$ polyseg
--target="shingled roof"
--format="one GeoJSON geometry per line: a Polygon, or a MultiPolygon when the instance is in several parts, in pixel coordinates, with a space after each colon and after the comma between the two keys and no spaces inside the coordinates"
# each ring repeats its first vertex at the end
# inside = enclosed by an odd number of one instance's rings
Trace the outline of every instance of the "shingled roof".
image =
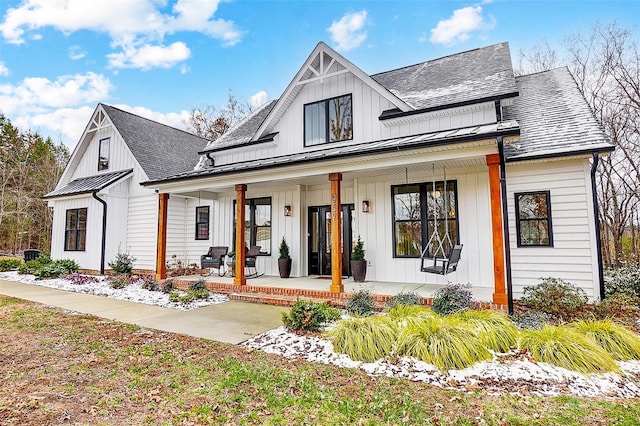
{"type": "Polygon", "coordinates": [[[199,159],[198,152],[204,148],[209,141],[206,139],[189,133],[139,116],[105,104],[101,104],[105,111],[144,171],[151,180],[158,179],[192,170],[199,159]]]}
{"type": "Polygon", "coordinates": [[[373,75],[371,77],[405,102],[417,110],[441,107],[475,101],[496,99],[518,95],[515,83],[508,43],[507,42],[456,54],[406,67],[373,75]]]}
{"type": "Polygon", "coordinates": [[[513,161],[552,156],[559,156],[600,151],[613,151],[613,146],[608,140],[601,126],[597,121],[569,71],[565,66],[553,70],[516,77],[516,82],[520,95],[515,101],[513,106],[505,108],[503,120],[517,120],[521,127],[520,142],[505,146],[505,156],[508,161],[513,161]]]}

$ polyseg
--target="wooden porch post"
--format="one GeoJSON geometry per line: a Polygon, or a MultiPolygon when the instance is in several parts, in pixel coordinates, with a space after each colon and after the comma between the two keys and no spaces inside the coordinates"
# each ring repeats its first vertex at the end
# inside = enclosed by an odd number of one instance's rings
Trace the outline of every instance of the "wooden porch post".
{"type": "Polygon", "coordinates": [[[340,184],[342,177],[342,173],[330,173],[329,178],[331,185],[331,247],[332,281],[330,288],[330,292],[336,293],[340,293],[344,292],[344,286],[342,282],[342,249],[341,232],[342,228],[341,219],[341,191],[340,184]]]}
{"type": "Polygon", "coordinates": [[[489,174],[492,226],[493,255],[494,271],[494,285],[493,302],[497,304],[507,304],[508,300],[505,288],[505,273],[504,269],[505,261],[504,244],[503,223],[500,180],[500,154],[488,154],[486,158],[489,174]]]}
{"type": "Polygon", "coordinates": [[[158,194],[158,220],[157,243],[156,268],[156,280],[167,279],[166,266],[166,244],[168,209],[168,204],[169,194],[162,193],[164,194],[158,194]]]}
{"type": "Polygon", "coordinates": [[[246,286],[245,267],[245,224],[245,206],[247,185],[243,184],[239,184],[235,186],[236,194],[236,222],[235,226],[236,234],[235,257],[236,261],[235,266],[235,270],[234,285],[246,286]]]}

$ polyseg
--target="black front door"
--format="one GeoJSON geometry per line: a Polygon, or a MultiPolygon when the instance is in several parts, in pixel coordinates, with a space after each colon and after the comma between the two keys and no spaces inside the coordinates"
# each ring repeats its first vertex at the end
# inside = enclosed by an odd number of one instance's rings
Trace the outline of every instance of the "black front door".
{"type": "MultiPolygon", "coordinates": [[[[328,206],[315,206],[309,207],[309,229],[308,233],[309,261],[308,270],[309,275],[331,275],[331,208],[328,206]]],[[[352,227],[354,204],[346,204],[341,206],[342,234],[342,262],[343,266],[342,271],[343,276],[350,276],[350,254],[352,250],[352,227]]]]}

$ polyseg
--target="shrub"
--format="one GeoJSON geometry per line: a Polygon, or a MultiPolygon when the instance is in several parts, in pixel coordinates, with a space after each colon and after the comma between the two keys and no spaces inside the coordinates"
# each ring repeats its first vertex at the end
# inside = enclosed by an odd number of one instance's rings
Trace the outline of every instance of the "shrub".
{"type": "Polygon", "coordinates": [[[417,293],[413,292],[409,292],[405,293],[401,292],[389,299],[384,305],[388,308],[392,308],[398,305],[419,305],[420,301],[420,297],[417,293]]]}
{"type": "Polygon", "coordinates": [[[640,338],[633,332],[608,320],[602,321],[592,321],[580,321],[570,324],[569,327],[583,334],[588,338],[604,348],[614,359],[621,360],[640,360],[640,338]]]}
{"type": "Polygon", "coordinates": [[[172,302],[177,303],[181,302],[181,295],[179,291],[177,290],[171,290],[169,293],[169,301],[172,302]]]}
{"type": "Polygon", "coordinates": [[[174,280],[167,280],[162,284],[161,283],[160,288],[163,293],[169,294],[176,290],[176,287],[173,281],[174,280]]]}
{"type": "Polygon", "coordinates": [[[151,291],[156,291],[160,290],[160,285],[155,279],[152,275],[144,275],[146,276],[142,276],[143,283],[141,284],[142,288],[151,291]]]}
{"type": "Polygon", "coordinates": [[[606,295],[612,295],[616,293],[622,293],[635,298],[640,297],[640,267],[636,266],[624,266],[619,268],[608,270],[605,276],[605,291],[606,295]]]}
{"type": "Polygon", "coordinates": [[[372,295],[370,291],[365,289],[362,289],[355,292],[346,302],[345,307],[347,311],[351,314],[364,316],[372,314],[375,306],[375,302],[372,295]]]}
{"type": "Polygon", "coordinates": [[[357,261],[361,261],[365,260],[365,255],[364,244],[359,234],[357,238],[356,244],[353,249],[353,254],[352,252],[351,260],[357,261]]]}
{"type": "Polygon", "coordinates": [[[191,289],[187,290],[186,294],[194,300],[206,300],[210,295],[209,290],[205,288],[201,288],[199,289],[191,289]]]}
{"type": "Polygon", "coordinates": [[[613,318],[620,322],[633,324],[640,316],[640,299],[630,296],[625,293],[615,293],[612,295],[607,297],[599,303],[594,305],[594,314],[597,319],[602,319],[613,318]]]}
{"type": "Polygon", "coordinates": [[[53,278],[57,278],[61,275],[73,273],[79,269],[79,265],[75,261],[67,259],[52,261],[43,265],[37,270],[34,273],[37,279],[53,278]]]}
{"type": "Polygon", "coordinates": [[[443,317],[435,315],[409,324],[401,330],[397,342],[397,355],[411,356],[432,364],[441,370],[456,369],[462,369],[481,361],[491,359],[491,354],[472,330],[465,327],[461,321],[452,317],[443,317]]]}
{"type": "Polygon", "coordinates": [[[544,278],[540,284],[535,286],[526,286],[523,291],[524,295],[520,300],[521,305],[535,310],[543,312],[558,318],[564,321],[568,321],[581,316],[588,300],[584,291],[570,283],[563,280],[549,277],[550,278],[544,278]]]}
{"type": "Polygon", "coordinates": [[[278,259],[291,259],[290,254],[290,249],[284,237],[283,236],[279,247],[279,255],[278,259]]]}
{"type": "Polygon", "coordinates": [[[335,321],[340,318],[340,312],[336,309],[331,307],[325,302],[321,303],[312,301],[298,299],[295,304],[291,307],[290,312],[282,312],[282,322],[289,330],[294,330],[317,331],[326,323],[335,321]]]}
{"type": "Polygon", "coordinates": [[[418,305],[404,304],[398,304],[393,307],[388,309],[387,312],[388,317],[397,323],[403,323],[417,319],[428,317],[431,317],[436,315],[433,311],[424,307],[418,305]]]}
{"type": "Polygon", "coordinates": [[[450,284],[436,291],[433,298],[432,307],[433,311],[441,315],[447,315],[464,310],[469,309],[473,306],[473,301],[470,284],[461,284],[450,284]]]}
{"type": "Polygon", "coordinates": [[[133,265],[136,259],[128,253],[123,253],[118,251],[114,261],[107,264],[111,267],[114,273],[119,274],[130,274],[133,269],[133,265]]]}
{"type": "Polygon", "coordinates": [[[617,372],[619,369],[613,358],[599,345],[574,329],[564,326],[545,325],[539,330],[527,330],[521,333],[520,347],[529,351],[537,362],[544,362],[585,374],[612,371],[617,372]]]}
{"type": "Polygon", "coordinates": [[[397,329],[392,319],[384,316],[371,316],[369,317],[350,317],[337,322],[334,327],[327,331],[325,334],[332,342],[336,351],[347,355],[353,359],[368,362],[372,362],[389,355],[397,338],[397,329]]]}
{"type": "Polygon", "coordinates": [[[200,279],[190,283],[188,289],[191,290],[199,290],[197,291],[203,290],[207,290],[208,293],[208,289],[206,285],[206,281],[204,279],[200,278],[200,279]]]}
{"type": "Polygon", "coordinates": [[[46,255],[42,255],[34,259],[21,264],[18,268],[18,274],[31,274],[35,275],[46,265],[53,261],[46,255]]]}
{"type": "Polygon", "coordinates": [[[116,289],[121,289],[126,287],[129,283],[129,281],[126,276],[120,275],[113,277],[110,280],[110,284],[111,288],[116,289]]]}
{"type": "Polygon", "coordinates": [[[519,335],[518,329],[506,315],[495,311],[485,310],[475,310],[472,309],[454,314],[451,317],[459,319],[474,331],[483,344],[495,352],[507,352],[512,348],[516,346],[519,335]]]}
{"type": "Polygon", "coordinates": [[[68,280],[75,285],[83,285],[91,283],[95,283],[99,282],[99,278],[95,276],[80,274],[76,272],[61,276],[61,278],[68,280]]]}
{"type": "Polygon", "coordinates": [[[11,270],[18,269],[23,263],[24,262],[20,259],[16,258],[0,258],[0,272],[3,272],[11,270]]]}
{"type": "Polygon", "coordinates": [[[512,321],[513,321],[517,328],[522,329],[541,329],[543,325],[551,323],[554,321],[554,318],[550,315],[546,313],[527,309],[515,311],[510,317],[512,321]]]}

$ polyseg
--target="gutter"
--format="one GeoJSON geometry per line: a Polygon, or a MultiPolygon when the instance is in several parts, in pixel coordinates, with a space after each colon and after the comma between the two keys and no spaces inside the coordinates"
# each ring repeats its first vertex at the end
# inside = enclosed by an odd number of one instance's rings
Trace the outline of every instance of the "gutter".
{"type": "Polygon", "coordinates": [[[103,206],[102,234],[101,245],[100,275],[104,275],[105,269],[106,242],[107,218],[107,202],[97,196],[97,190],[92,192],[92,197],[102,204],[103,206]]]}
{"type": "Polygon", "coordinates": [[[508,313],[512,315],[514,310],[513,295],[513,290],[511,264],[511,251],[510,247],[509,222],[507,203],[506,170],[505,163],[503,137],[498,135],[497,142],[500,160],[500,180],[502,204],[503,226],[503,233],[505,253],[506,283],[508,303],[508,313]]]}
{"type": "Polygon", "coordinates": [[[591,178],[593,207],[594,211],[595,232],[597,253],[598,273],[600,296],[600,300],[605,300],[604,274],[603,267],[602,252],[601,233],[599,217],[598,202],[598,198],[596,186],[596,174],[599,161],[599,156],[597,151],[592,154],[593,160],[590,172],[591,178]]]}

